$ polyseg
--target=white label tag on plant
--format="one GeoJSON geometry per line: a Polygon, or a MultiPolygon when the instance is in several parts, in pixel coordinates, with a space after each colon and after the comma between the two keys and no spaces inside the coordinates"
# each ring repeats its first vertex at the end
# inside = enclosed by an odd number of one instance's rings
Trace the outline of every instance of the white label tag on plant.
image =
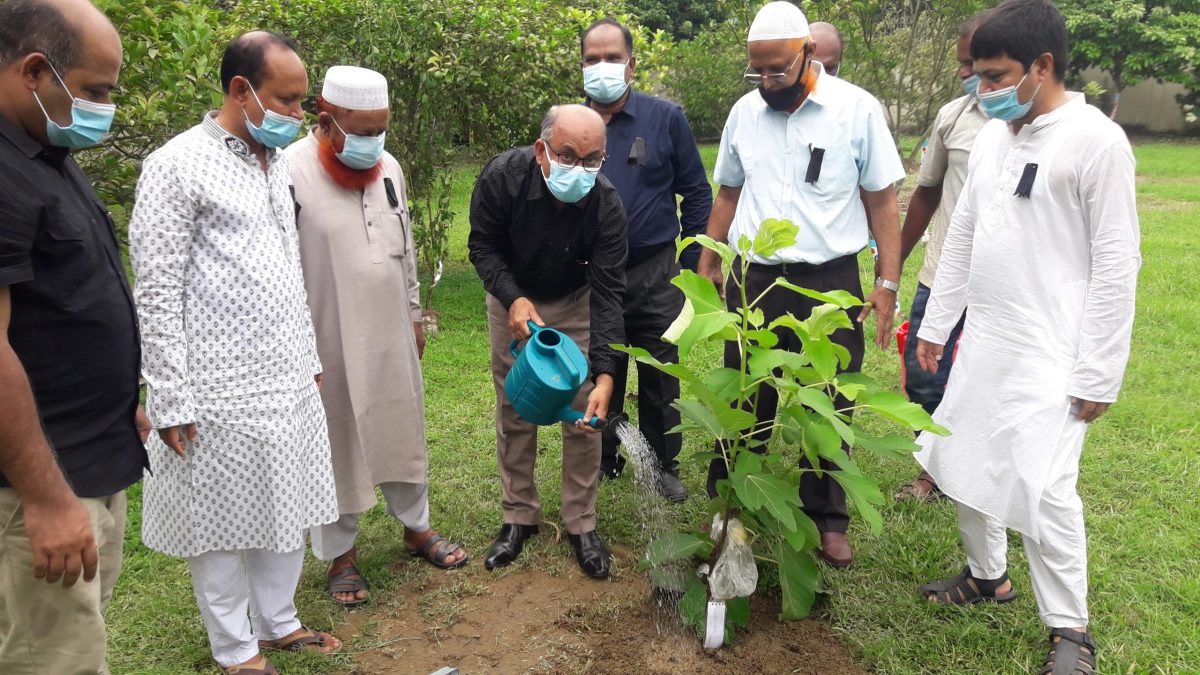
{"type": "Polygon", "coordinates": [[[715,649],[721,647],[724,641],[726,606],[724,601],[714,601],[710,600],[707,604],[707,616],[704,649],[715,649]]]}

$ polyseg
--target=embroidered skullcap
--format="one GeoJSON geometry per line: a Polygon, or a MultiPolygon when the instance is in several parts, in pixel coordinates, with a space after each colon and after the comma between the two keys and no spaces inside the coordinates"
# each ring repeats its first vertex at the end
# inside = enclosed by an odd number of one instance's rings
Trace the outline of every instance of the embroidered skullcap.
{"type": "Polygon", "coordinates": [[[758,11],[748,33],[747,42],[776,40],[799,39],[808,38],[810,34],[809,24],[803,13],[797,6],[785,1],[775,1],[767,4],[758,11]]]}
{"type": "Polygon", "coordinates": [[[332,67],[327,71],[322,88],[321,97],[330,104],[351,110],[376,110],[389,108],[387,79],[381,74],[369,69],[353,66],[338,65],[332,67]]]}

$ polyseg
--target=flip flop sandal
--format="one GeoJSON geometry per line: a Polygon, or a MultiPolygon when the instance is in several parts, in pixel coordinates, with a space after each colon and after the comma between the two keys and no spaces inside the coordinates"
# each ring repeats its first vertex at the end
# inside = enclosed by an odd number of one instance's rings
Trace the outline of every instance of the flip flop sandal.
{"type": "Polygon", "coordinates": [[[1006,603],[1015,600],[1017,596],[1015,589],[1001,595],[996,595],[996,589],[1009,579],[1007,572],[996,580],[985,580],[972,577],[969,565],[957,576],[921,585],[918,590],[928,599],[935,600],[938,604],[963,606],[983,602],[1006,603]],[[976,586],[972,587],[968,580],[973,581],[976,586]]]}
{"type": "Polygon", "coordinates": [[[311,630],[303,626],[300,633],[275,640],[259,640],[260,649],[297,652],[306,651],[323,654],[334,654],[339,652],[344,645],[329,633],[311,630]],[[336,647],[326,650],[325,647],[327,642],[336,643],[336,647]]]}
{"type": "Polygon", "coordinates": [[[279,673],[273,664],[264,657],[260,656],[253,661],[245,664],[226,667],[218,666],[223,675],[279,675],[279,673]]]}
{"type": "Polygon", "coordinates": [[[1053,628],[1050,633],[1051,648],[1039,675],[1096,675],[1096,646],[1091,631],[1081,632],[1066,628],[1053,628]]]}
{"type": "Polygon", "coordinates": [[[355,564],[349,564],[327,578],[326,591],[334,601],[346,608],[355,608],[367,602],[369,598],[358,599],[349,601],[344,601],[337,598],[335,593],[354,593],[369,590],[370,586],[355,564]]]}
{"type": "Polygon", "coordinates": [[[464,566],[471,558],[466,556],[454,563],[446,563],[446,558],[462,548],[457,544],[451,543],[437,533],[431,533],[418,548],[406,548],[410,556],[422,558],[438,569],[447,570],[456,569],[464,566]],[[441,547],[437,544],[445,542],[441,547]]]}

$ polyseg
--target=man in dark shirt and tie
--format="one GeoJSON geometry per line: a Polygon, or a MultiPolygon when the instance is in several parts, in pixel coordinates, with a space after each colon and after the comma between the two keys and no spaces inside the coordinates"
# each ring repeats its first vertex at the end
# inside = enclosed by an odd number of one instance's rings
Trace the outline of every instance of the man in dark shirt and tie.
{"type": "MultiPolygon", "coordinates": [[[[628,290],[623,319],[628,343],[646,349],[661,362],[676,362],[678,349],[661,338],[683,307],[683,293],[670,282],[679,272],[675,254],[675,239],[704,233],[712,204],[712,192],[692,132],[679,105],[633,90],[630,86],[636,64],[630,30],[612,18],[594,22],[581,37],[583,79],[589,105],[607,122],[607,161],[600,172],[614,184],[625,206],[629,222],[629,253],[626,270],[628,290]],[[677,194],[683,201],[677,206],[677,194]]],[[[660,463],[660,493],[670,501],[684,501],[689,493],[678,477],[677,457],[681,448],[681,435],[666,433],[680,423],[680,414],[670,404],[679,397],[679,381],[651,367],[638,364],[638,424],[660,463]]],[[[618,439],[606,433],[602,443],[601,478],[617,478],[626,461],[618,452],[618,439]]],[[[610,417],[623,412],[629,359],[622,354],[618,359],[609,411],[610,417]]],[[[683,266],[695,270],[700,248],[692,246],[679,258],[683,266]]]]}
{"type": "Polygon", "coordinates": [[[125,489],[140,479],[147,460],[143,443],[150,428],[138,406],[139,343],[134,310],[111,219],[69,151],[96,144],[108,130],[113,110],[110,99],[122,61],[121,42],[112,24],[87,0],[11,0],[0,3],[0,673],[106,673],[104,610],[120,571],[125,520],[125,489]]]}
{"type": "MultiPolygon", "coordinates": [[[[598,173],[605,158],[605,125],[598,114],[581,105],[553,106],[543,120],[540,138],[533,144],[493,156],[478,178],[471,200],[469,255],[487,291],[492,372],[497,394],[497,453],[502,483],[504,524],[484,563],[489,570],[508,565],[519,555],[527,538],[537,533],[542,510],[533,476],[537,452],[537,426],[520,418],[504,393],[504,381],[515,360],[509,349],[510,340],[529,338],[528,321],[562,330],[590,357],[591,381],[585,382],[573,405],[585,411],[584,419],[607,416],[619,354],[610,345],[624,343],[622,308],[625,283],[627,221],[620,197],[610,182],[598,173]]],[[[599,476],[600,438],[583,425],[563,424],[562,516],[581,569],[592,578],[608,576],[610,553],[596,531],[595,504],[599,476]]]]}

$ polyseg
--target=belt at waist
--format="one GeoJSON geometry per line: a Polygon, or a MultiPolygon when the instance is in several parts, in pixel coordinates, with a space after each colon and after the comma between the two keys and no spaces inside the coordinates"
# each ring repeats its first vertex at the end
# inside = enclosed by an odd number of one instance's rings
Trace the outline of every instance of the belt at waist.
{"type": "Polygon", "coordinates": [[[851,264],[857,265],[857,257],[854,253],[820,263],[808,263],[804,262],[784,263],[772,265],[750,262],[749,267],[750,271],[786,276],[813,273],[836,268],[844,265],[851,264]]]}
{"type": "Polygon", "coordinates": [[[627,257],[626,269],[632,268],[653,258],[665,249],[674,246],[675,241],[670,241],[650,246],[629,249],[627,257]]]}

